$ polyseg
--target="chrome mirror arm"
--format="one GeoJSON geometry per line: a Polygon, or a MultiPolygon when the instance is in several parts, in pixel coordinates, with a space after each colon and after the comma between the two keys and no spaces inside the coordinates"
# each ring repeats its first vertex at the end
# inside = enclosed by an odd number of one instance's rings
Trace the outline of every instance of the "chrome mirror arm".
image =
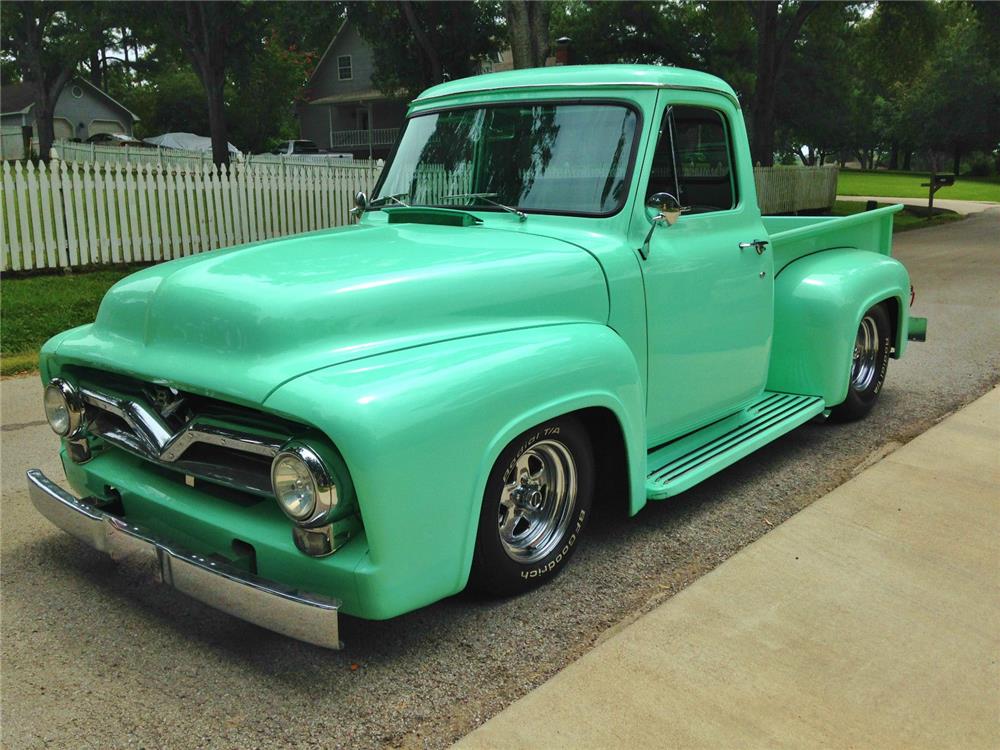
{"type": "Polygon", "coordinates": [[[653,233],[659,224],[667,221],[667,217],[662,214],[659,214],[651,219],[651,225],[642,245],[639,249],[639,253],[643,260],[647,260],[649,256],[649,246],[653,233]]]}

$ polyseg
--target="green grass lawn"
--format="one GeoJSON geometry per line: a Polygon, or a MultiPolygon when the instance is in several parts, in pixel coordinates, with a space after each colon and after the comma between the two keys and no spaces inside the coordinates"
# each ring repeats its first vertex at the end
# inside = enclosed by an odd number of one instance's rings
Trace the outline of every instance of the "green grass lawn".
{"type": "MultiPolygon", "coordinates": [[[[843,195],[880,196],[914,198],[928,198],[928,188],[921,187],[921,183],[927,182],[928,173],[884,172],[865,172],[854,170],[840,170],[838,181],[838,194],[843,195]]],[[[1000,178],[980,178],[960,177],[953,186],[940,188],[935,195],[935,199],[950,199],[1000,202],[1000,178]]]]}
{"type": "Polygon", "coordinates": [[[114,283],[138,268],[134,266],[71,274],[43,275],[18,278],[4,278],[0,290],[0,374],[7,375],[30,371],[37,368],[37,352],[41,345],[51,336],[65,329],[93,321],[103,295],[114,283]]]}
{"type": "MultiPolygon", "coordinates": [[[[955,212],[935,208],[935,214],[931,220],[927,220],[920,210],[908,207],[893,215],[893,233],[935,226],[961,220],[965,217],[955,212]]],[[[847,216],[865,211],[866,204],[864,201],[836,201],[830,214],[837,216],[847,216]]],[[[894,204],[888,203],[877,203],[879,208],[894,204]]]]}

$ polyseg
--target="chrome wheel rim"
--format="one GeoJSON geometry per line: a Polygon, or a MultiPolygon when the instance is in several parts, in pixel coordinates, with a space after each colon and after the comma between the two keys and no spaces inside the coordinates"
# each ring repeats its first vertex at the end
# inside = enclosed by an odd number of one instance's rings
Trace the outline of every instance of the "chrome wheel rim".
{"type": "Polygon", "coordinates": [[[577,470],[572,454],[563,443],[552,440],[542,440],[533,445],[518,457],[507,476],[500,498],[498,513],[498,529],[501,542],[508,556],[519,563],[533,563],[543,559],[559,546],[571,521],[577,498],[577,470]]]}
{"type": "Polygon", "coordinates": [[[876,321],[870,316],[866,316],[862,321],[857,333],[852,357],[851,384],[855,390],[864,391],[870,387],[876,376],[880,347],[880,343],[876,321]]]}

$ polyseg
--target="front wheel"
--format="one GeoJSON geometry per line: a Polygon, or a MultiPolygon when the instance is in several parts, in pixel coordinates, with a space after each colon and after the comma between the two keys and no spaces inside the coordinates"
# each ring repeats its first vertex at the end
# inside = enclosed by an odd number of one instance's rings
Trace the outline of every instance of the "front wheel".
{"type": "Polygon", "coordinates": [[[892,343],[892,333],[890,319],[883,304],[878,304],[869,309],[863,316],[856,334],[852,355],[849,386],[846,399],[831,410],[830,419],[839,423],[860,419],[867,415],[876,401],[885,379],[892,343]]]}
{"type": "Polygon", "coordinates": [[[485,489],[469,586],[483,593],[506,596],[529,590],[552,577],[564,567],[577,545],[591,510],[594,482],[593,452],[585,429],[574,417],[561,417],[546,422],[519,435],[502,451],[491,472],[485,489]]]}

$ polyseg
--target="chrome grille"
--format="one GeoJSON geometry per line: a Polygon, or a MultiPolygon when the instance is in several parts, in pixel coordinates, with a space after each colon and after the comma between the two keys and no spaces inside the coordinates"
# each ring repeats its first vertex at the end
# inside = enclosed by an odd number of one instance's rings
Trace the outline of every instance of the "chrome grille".
{"type": "Polygon", "coordinates": [[[88,430],[108,443],[168,469],[256,494],[271,496],[270,467],[271,459],[292,436],[286,425],[278,425],[273,429],[256,425],[244,425],[232,422],[229,414],[196,413],[197,407],[178,408],[185,395],[173,390],[174,400],[150,398],[148,389],[136,388],[127,393],[81,382],[80,391],[87,410],[88,430]]]}

